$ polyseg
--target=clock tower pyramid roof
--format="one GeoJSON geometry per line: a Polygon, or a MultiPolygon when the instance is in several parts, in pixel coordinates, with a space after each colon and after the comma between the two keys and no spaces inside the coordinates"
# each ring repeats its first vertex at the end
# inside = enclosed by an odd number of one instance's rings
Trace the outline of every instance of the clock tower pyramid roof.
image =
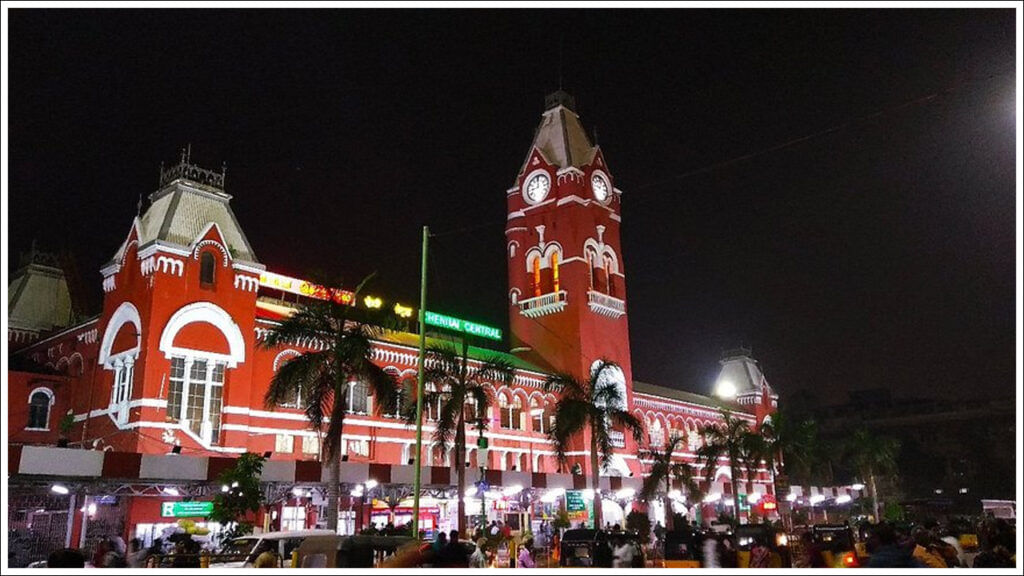
{"type": "MultiPolygon", "coordinates": [[[[535,134],[531,149],[535,148],[540,151],[546,160],[562,169],[570,167],[580,168],[588,164],[593,160],[597,147],[592,144],[575,111],[575,99],[561,89],[545,97],[545,111],[535,134]]],[[[525,161],[519,175],[527,168],[525,161]]]]}

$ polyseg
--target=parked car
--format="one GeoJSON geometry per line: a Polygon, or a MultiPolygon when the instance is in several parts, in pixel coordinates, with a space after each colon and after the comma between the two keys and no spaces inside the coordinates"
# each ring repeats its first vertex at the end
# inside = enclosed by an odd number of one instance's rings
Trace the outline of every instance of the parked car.
{"type": "Polygon", "coordinates": [[[212,556],[211,567],[222,568],[252,567],[263,543],[266,542],[272,545],[281,559],[282,567],[291,567],[292,551],[299,547],[307,538],[318,536],[335,536],[334,532],[329,530],[316,529],[292,531],[270,532],[236,538],[225,545],[219,554],[212,556]]]}

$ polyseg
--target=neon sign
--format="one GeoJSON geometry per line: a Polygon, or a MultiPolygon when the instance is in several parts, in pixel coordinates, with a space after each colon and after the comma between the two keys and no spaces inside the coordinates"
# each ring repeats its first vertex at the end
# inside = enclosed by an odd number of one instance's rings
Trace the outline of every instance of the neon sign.
{"type": "Polygon", "coordinates": [[[339,289],[329,288],[303,280],[270,272],[262,272],[260,276],[260,286],[308,297],[324,300],[332,299],[339,304],[351,305],[354,301],[355,296],[353,292],[339,289]]]}
{"type": "Polygon", "coordinates": [[[467,334],[495,340],[501,340],[502,336],[500,329],[447,316],[425,310],[424,319],[426,325],[433,326],[467,334]]]}

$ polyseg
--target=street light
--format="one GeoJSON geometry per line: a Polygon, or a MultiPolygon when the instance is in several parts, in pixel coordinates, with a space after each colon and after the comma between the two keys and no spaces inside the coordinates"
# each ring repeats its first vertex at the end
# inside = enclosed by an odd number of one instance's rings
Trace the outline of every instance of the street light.
{"type": "Polygon", "coordinates": [[[852,498],[848,495],[844,494],[839,496],[835,499],[835,503],[838,505],[845,504],[851,502],[852,498]]]}
{"type": "Polygon", "coordinates": [[[69,494],[69,490],[67,487],[60,484],[55,484],[51,486],[51,491],[61,495],[65,495],[69,494]]]}
{"type": "Polygon", "coordinates": [[[860,491],[864,489],[865,485],[861,483],[856,483],[851,485],[851,488],[854,490],[860,491]]]}

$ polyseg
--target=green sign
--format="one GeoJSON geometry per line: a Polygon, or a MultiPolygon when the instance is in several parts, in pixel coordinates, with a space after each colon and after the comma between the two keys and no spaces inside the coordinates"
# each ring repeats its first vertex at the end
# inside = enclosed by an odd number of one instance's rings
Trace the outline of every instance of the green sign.
{"type": "Polygon", "coordinates": [[[192,517],[207,517],[213,512],[213,502],[207,501],[191,501],[187,502],[161,502],[161,517],[168,517],[183,518],[192,517]]]}
{"type": "Polygon", "coordinates": [[[740,511],[750,511],[750,506],[746,494],[739,494],[738,496],[740,511]]]}
{"type": "Polygon", "coordinates": [[[428,311],[424,311],[424,318],[427,325],[446,329],[471,335],[496,340],[502,340],[502,335],[500,329],[447,316],[428,311]]]}
{"type": "Polygon", "coordinates": [[[587,509],[585,500],[584,500],[582,491],[575,490],[566,491],[566,508],[567,512],[582,512],[587,509]]]}

